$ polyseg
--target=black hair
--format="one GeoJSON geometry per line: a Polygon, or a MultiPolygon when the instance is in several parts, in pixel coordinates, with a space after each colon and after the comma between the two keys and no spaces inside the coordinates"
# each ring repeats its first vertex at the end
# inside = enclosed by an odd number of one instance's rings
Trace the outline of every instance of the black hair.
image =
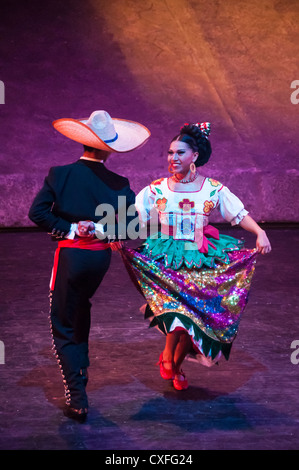
{"type": "Polygon", "coordinates": [[[95,149],[94,148],[83,144],[84,150],[84,151],[91,152],[95,149]]]}
{"type": "Polygon", "coordinates": [[[207,137],[204,135],[199,126],[192,124],[185,124],[181,129],[179,134],[173,138],[171,142],[175,141],[179,141],[187,143],[194,152],[198,152],[199,155],[194,164],[198,167],[202,166],[208,162],[212,152],[211,144],[207,137]]]}

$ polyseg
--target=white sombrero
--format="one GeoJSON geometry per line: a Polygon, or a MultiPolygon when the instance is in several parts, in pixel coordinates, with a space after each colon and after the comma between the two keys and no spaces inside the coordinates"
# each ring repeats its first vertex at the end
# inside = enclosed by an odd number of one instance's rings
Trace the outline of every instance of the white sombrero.
{"type": "Polygon", "coordinates": [[[112,152],[126,152],[134,149],[142,145],[150,137],[151,133],[146,127],[139,123],[122,119],[113,118],[105,111],[101,110],[92,112],[89,118],[79,119],[66,118],[55,120],[53,123],[54,128],[62,134],[75,141],[87,146],[112,152]]]}

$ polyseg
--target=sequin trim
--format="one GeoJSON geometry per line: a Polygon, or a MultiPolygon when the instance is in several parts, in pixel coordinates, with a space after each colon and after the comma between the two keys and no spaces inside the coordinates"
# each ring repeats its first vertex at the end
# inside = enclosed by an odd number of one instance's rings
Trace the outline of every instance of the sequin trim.
{"type": "Polygon", "coordinates": [[[68,405],[70,405],[71,399],[71,395],[66,379],[60,359],[58,353],[55,343],[54,338],[53,331],[53,327],[51,319],[52,301],[52,291],[50,291],[49,295],[50,303],[49,316],[50,330],[52,341],[52,349],[54,356],[56,359],[62,377],[64,389],[64,394],[67,406],[68,405]]]}

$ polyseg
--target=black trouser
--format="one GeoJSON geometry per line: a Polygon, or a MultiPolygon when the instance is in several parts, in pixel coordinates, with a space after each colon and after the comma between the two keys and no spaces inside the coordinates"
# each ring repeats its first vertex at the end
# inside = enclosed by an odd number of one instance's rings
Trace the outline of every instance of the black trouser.
{"type": "Polygon", "coordinates": [[[54,345],[64,381],[67,403],[74,408],[88,408],[88,402],[84,383],[80,370],[89,366],[88,347],[88,342],[90,326],[90,313],[91,305],[90,300],[99,286],[109,267],[111,256],[111,249],[95,251],[75,248],[61,248],[60,250],[54,289],[51,292],[51,306],[50,310],[51,322],[54,345]]]}

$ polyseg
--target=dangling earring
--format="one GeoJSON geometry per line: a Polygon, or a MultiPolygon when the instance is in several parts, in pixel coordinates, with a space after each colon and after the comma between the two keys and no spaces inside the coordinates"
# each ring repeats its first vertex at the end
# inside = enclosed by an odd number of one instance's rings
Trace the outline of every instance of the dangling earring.
{"type": "Polygon", "coordinates": [[[171,164],[168,166],[168,169],[169,173],[173,174],[173,172],[171,164]]]}
{"type": "Polygon", "coordinates": [[[193,161],[190,165],[190,170],[194,175],[196,172],[196,167],[193,161]]]}

